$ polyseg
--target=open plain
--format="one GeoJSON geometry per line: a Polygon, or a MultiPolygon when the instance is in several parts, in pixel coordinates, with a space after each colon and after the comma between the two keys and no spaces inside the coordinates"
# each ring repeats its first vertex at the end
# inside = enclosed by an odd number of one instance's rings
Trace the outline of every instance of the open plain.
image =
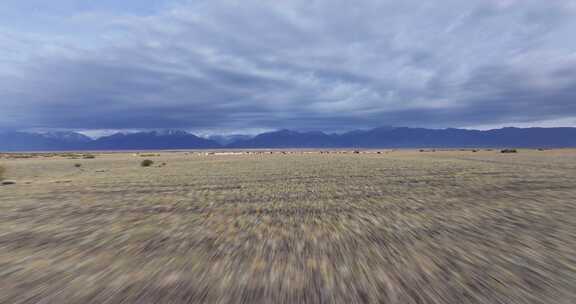
{"type": "Polygon", "coordinates": [[[363,151],[359,153],[332,151],[328,153],[296,151],[209,153],[186,151],[144,153],[93,153],[94,158],[72,153],[36,154],[2,154],[0,164],[6,168],[5,177],[16,184],[0,186],[0,303],[399,303],[576,303],[576,150],[524,150],[504,155],[498,150],[421,152],[404,150],[363,151]],[[140,167],[143,158],[155,161],[150,167],[140,167]]]}

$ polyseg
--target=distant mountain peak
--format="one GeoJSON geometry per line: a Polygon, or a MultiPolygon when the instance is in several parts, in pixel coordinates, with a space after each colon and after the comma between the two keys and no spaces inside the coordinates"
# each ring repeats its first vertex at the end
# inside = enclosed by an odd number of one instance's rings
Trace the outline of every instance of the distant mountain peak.
{"type": "Polygon", "coordinates": [[[206,136],[205,138],[216,142],[223,146],[224,146],[237,142],[251,139],[255,137],[254,135],[236,134],[231,134],[227,135],[214,135],[206,136]]]}
{"type": "Polygon", "coordinates": [[[52,132],[38,133],[42,136],[46,138],[66,141],[73,142],[77,141],[78,142],[90,142],[92,139],[89,137],[80,133],[68,131],[54,131],[52,132]]]}
{"type": "Polygon", "coordinates": [[[95,139],[76,132],[53,132],[37,133],[10,131],[0,132],[0,151],[79,150],[117,150],[130,149],[134,150],[157,149],[205,149],[228,148],[392,148],[457,147],[576,147],[576,128],[521,128],[509,127],[483,131],[451,128],[443,129],[434,129],[399,127],[382,127],[368,130],[356,130],[345,133],[329,134],[319,131],[310,131],[304,132],[285,129],[264,133],[256,136],[240,135],[213,135],[206,138],[199,137],[186,131],[169,129],[154,131],[125,133],[121,132],[95,139]]]}
{"type": "Polygon", "coordinates": [[[171,129],[167,129],[165,130],[160,130],[152,131],[151,133],[157,136],[183,136],[194,135],[184,130],[171,129]]]}
{"type": "Polygon", "coordinates": [[[299,132],[293,130],[287,129],[280,129],[280,130],[268,132],[263,134],[280,134],[287,135],[298,134],[299,132]]]}

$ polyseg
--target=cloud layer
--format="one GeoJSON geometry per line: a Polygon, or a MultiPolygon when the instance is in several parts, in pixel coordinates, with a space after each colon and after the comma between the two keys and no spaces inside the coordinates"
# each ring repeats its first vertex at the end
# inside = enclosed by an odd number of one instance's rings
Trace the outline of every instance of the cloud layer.
{"type": "MultiPolygon", "coordinates": [[[[545,1],[515,0],[368,1],[320,0],[312,1],[202,0],[176,3],[148,2],[156,11],[143,10],[142,5],[106,6],[46,12],[44,18],[56,20],[53,25],[29,24],[25,27],[13,20],[0,29],[0,128],[117,129],[180,128],[194,130],[230,130],[287,128],[337,130],[388,125],[439,127],[457,127],[510,124],[536,124],[543,121],[560,121],[564,124],[576,125],[576,39],[576,1],[545,1]]],[[[8,2],[13,14],[22,8],[8,2]]],[[[71,0],[60,5],[70,8],[75,1],[71,0]]]]}

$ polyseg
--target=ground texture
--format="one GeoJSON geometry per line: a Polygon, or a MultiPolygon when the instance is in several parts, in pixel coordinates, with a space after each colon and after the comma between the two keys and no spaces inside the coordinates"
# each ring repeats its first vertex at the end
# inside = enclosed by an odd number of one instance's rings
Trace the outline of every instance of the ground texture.
{"type": "Polygon", "coordinates": [[[180,152],[144,156],[156,162],[150,167],[140,167],[141,154],[96,154],[96,159],[84,159],[79,155],[3,155],[0,162],[7,169],[5,176],[17,184],[0,186],[0,303],[415,303],[576,303],[576,150],[529,151],[522,150],[515,154],[502,154],[497,151],[450,151],[446,152],[388,151],[364,153],[290,153],[226,155],[180,152]]]}

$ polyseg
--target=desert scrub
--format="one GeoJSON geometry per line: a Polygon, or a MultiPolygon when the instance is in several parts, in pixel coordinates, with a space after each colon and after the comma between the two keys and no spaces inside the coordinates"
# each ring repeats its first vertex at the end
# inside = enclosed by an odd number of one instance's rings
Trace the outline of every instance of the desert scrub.
{"type": "Polygon", "coordinates": [[[505,149],[501,150],[501,153],[517,153],[517,150],[515,149],[505,149]]]}
{"type": "Polygon", "coordinates": [[[0,188],[0,242],[2,285],[0,303],[24,303],[43,302],[79,304],[88,303],[335,303],[573,303],[576,296],[573,277],[576,219],[573,203],[576,199],[576,150],[558,150],[553,153],[519,153],[510,158],[495,153],[472,153],[468,151],[438,151],[434,154],[402,149],[382,156],[338,150],[331,156],[295,151],[289,156],[255,151],[240,156],[169,153],[155,160],[153,167],[169,162],[163,169],[139,167],[142,159],[127,153],[102,158],[82,174],[73,174],[75,162],[88,167],[90,162],[51,160],[0,161],[8,170],[6,178],[28,177],[17,186],[0,188]],[[38,169],[45,170],[33,178],[38,169]]]}
{"type": "Polygon", "coordinates": [[[0,181],[3,181],[5,177],[4,174],[5,176],[6,168],[2,165],[0,165],[0,181]]]}
{"type": "Polygon", "coordinates": [[[154,165],[154,161],[147,159],[143,160],[142,160],[140,164],[141,167],[150,167],[153,163],[154,165]]]}

